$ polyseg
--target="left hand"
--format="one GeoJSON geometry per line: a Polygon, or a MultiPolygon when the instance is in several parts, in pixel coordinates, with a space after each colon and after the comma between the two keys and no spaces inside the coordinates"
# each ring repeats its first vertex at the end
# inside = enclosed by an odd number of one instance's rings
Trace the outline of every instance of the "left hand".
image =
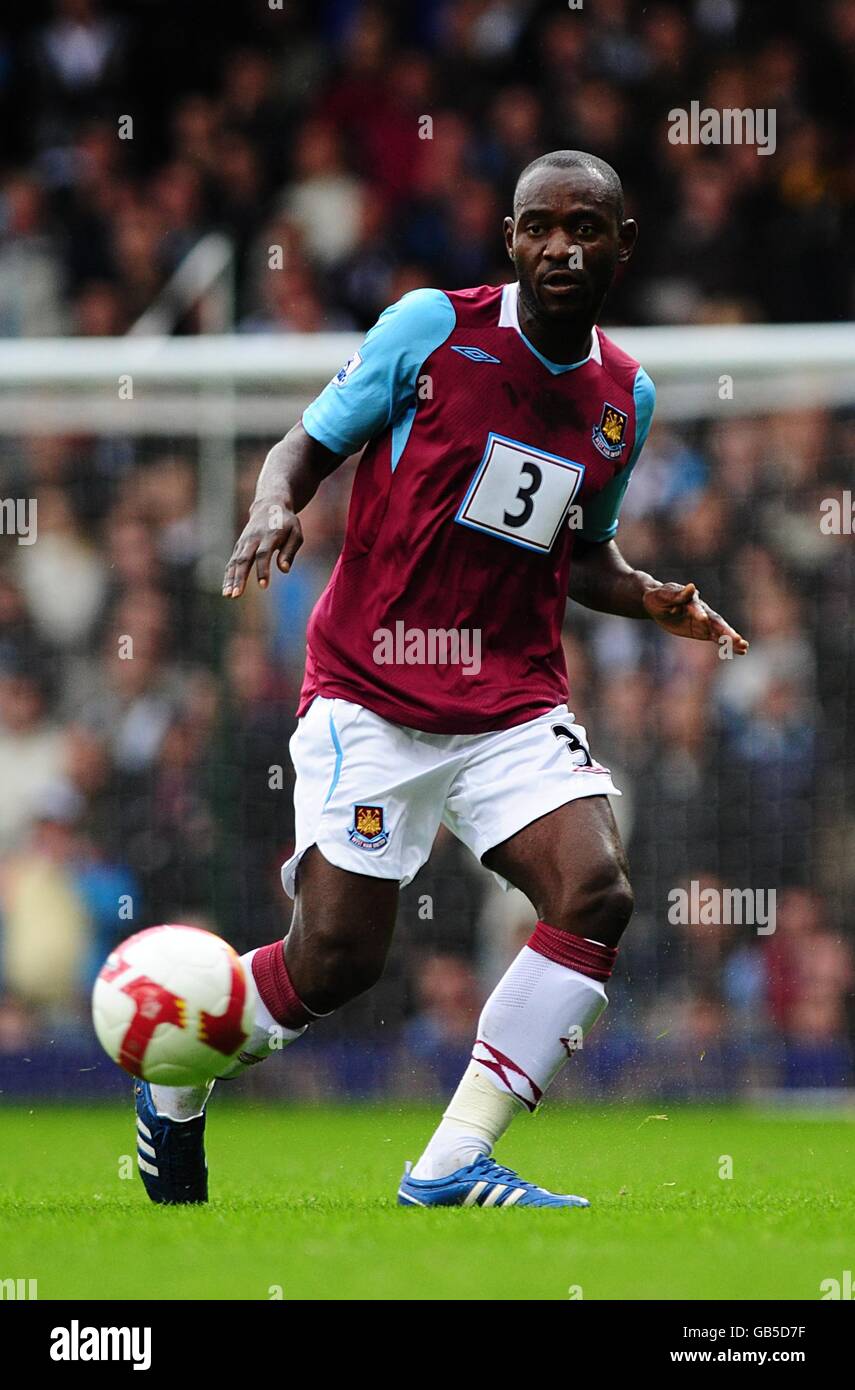
{"type": "Polygon", "coordinates": [[[719,642],[723,637],[732,640],[734,655],[744,655],[748,651],[749,643],[701,599],[694,583],[681,584],[670,582],[644,593],[643,604],[649,616],[667,631],[675,635],[698,640],[719,642]]]}

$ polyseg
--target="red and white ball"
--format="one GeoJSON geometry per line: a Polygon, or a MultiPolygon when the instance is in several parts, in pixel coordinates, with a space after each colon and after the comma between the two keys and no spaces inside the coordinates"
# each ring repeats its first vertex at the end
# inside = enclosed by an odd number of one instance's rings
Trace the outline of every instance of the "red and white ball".
{"type": "Polygon", "coordinates": [[[213,933],[184,925],[161,925],[140,932],[127,939],[110,954],[95,983],[92,1000],[93,1023],[99,1040],[110,1057],[134,1076],[163,1085],[194,1085],[224,1073],[242,1049],[253,1027],[254,1005],[243,964],[231,946],[213,933]]]}

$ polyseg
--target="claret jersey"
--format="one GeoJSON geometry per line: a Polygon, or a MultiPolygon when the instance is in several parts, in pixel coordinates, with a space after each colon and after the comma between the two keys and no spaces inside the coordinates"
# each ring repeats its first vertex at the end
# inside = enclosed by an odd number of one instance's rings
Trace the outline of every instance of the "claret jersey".
{"type": "Polygon", "coordinates": [[[573,364],[550,363],[521,333],[518,317],[518,284],[456,291],[415,290],[384,311],[360,348],[303,414],[305,431],[337,454],[363,451],[355,476],[342,553],[310,619],[300,715],[316,694],[355,702],[394,722],[432,734],[480,733],[507,728],[548,711],[569,698],[561,638],[574,538],[603,542],[616,534],[620,505],[651,422],[655,389],[644,370],[595,326],[588,358],[573,364]]]}

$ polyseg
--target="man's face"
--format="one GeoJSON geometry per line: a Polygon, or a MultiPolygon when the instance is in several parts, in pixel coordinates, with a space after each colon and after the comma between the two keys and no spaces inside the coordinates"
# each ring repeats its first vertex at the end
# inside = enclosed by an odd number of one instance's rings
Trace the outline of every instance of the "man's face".
{"type": "Polygon", "coordinates": [[[638,233],[634,221],[621,221],[614,200],[600,176],[585,170],[545,168],[533,172],[523,183],[515,218],[505,218],[506,246],[516,268],[523,302],[536,317],[554,322],[594,322],[619,262],[629,260],[638,233]]]}

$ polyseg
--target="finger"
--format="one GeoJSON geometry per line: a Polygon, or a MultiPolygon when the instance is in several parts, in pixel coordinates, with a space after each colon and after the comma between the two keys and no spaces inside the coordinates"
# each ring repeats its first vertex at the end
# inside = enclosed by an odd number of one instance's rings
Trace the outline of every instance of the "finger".
{"type": "Polygon", "coordinates": [[[668,582],[652,592],[648,597],[647,602],[652,604],[658,611],[667,613],[678,612],[689,604],[696,595],[696,588],[693,582],[682,586],[674,582],[668,582]]]}
{"type": "Polygon", "coordinates": [[[259,587],[267,588],[269,584],[271,558],[274,552],[274,546],[265,544],[259,546],[255,556],[256,573],[259,587]]]}
{"type": "Polygon", "coordinates": [[[239,598],[242,594],[258,548],[259,541],[255,539],[247,542],[240,546],[232,561],[233,566],[232,583],[230,598],[234,599],[239,598]]]}
{"type": "Polygon", "coordinates": [[[237,562],[236,557],[239,546],[236,546],[226,568],[223,583],[222,592],[224,597],[230,597],[235,583],[235,575],[237,562]]]}
{"type": "Polygon", "coordinates": [[[729,639],[733,644],[734,650],[739,655],[745,654],[749,648],[749,642],[732,627],[717,613],[710,611],[709,618],[714,640],[725,638],[729,639]]]}
{"type": "Polygon", "coordinates": [[[689,607],[693,602],[699,598],[695,584],[691,582],[681,587],[676,594],[670,600],[670,606],[676,610],[689,607]]]}
{"type": "Polygon", "coordinates": [[[741,656],[746,655],[749,649],[749,645],[748,641],[739,635],[732,636],[728,633],[713,634],[713,638],[718,644],[726,641],[730,642],[733,654],[741,656]]]}
{"type": "Polygon", "coordinates": [[[277,562],[280,570],[284,573],[288,573],[295,557],[303,542],[302,532],[300,526],[295,526],[280,549],[277,562]]]}

